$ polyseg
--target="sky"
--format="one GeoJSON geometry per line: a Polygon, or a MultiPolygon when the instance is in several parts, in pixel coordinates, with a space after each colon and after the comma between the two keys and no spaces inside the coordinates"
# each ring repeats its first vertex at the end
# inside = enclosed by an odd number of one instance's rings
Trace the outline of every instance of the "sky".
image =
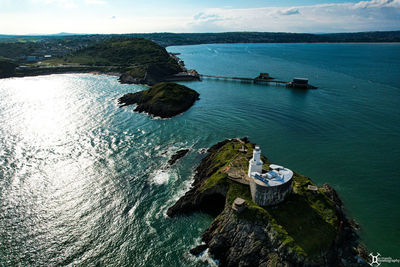
{"type": "Polygon", "coordinates": [[[316,33],[400,30],[400,0],[368,0],[362,1],[344,0],[226,0],[92,0],[0,0],[0,34],[50,34],[63,32],[74,33],[135,33],[158,32],[216,32],[239,31],[279,32],[299,32],[316,33]]]}

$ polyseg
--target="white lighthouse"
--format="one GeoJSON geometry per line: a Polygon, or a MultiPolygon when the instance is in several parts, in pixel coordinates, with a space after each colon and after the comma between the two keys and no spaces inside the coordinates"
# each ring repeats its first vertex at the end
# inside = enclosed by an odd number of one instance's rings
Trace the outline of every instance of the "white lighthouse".
{"type": "Polygon", "coordinates": [[[255,172],[261,174],[262,172],[262,167],[263,163],[260,158],[261,154],[261,150],[259,146],[255,146],[255,148],[253,151],[253,158],[249,161],[249,165],[248,176],[251,177],[251,173],[255,172]]]}
{"type": "Polygon", "coordinates": [[[290,193],[293,174],[293,172],[285,167],[273,164],[269,164],[269,171],[262,173],[262,169],[263,163],[260,158],[261,156],[261,150],[259,146],[255,146],[252,159],[250,159],[249,164],[248,176],[249,176],[250,189],[253,201],[260,206],[267,206],[274,205],[278,204],[284,200],[286,195],[290,193]]]}

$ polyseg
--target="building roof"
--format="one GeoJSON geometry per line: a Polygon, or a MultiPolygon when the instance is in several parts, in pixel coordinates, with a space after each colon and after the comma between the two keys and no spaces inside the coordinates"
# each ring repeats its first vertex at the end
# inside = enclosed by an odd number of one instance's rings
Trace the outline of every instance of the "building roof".
{"type": "Polygon", "coordinates": [[[272,170],[264,174],[260,174],[255,172],[251,173],[252,178],[253,178],[256,183],[262,186],[270,186],[268,187],[278,186],[284,184],[288,182],[292,179],[293,175],[293,173],[291,170],[278,165],[272,164],[271,163],[270,167],[272,170]]]}

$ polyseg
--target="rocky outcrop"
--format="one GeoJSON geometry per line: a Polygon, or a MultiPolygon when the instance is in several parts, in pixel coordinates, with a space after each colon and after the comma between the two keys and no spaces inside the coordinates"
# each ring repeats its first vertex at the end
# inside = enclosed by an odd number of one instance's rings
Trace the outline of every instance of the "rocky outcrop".
{"type": "Polygon", "coordinates": [[[250,149],[254,146],[245,139],[239,140],[234,139],[221,142],[213,146],[208,150],[208,154],[197,167],[192,188],[171,207],[167,210],[167,215],[171,217],[196,211],[208,212],[216,217],[208,228],[202,235],[203,244],[190,251],[196,255],[208,248],[211,255],[219,261],[219,266],[368,266],[361,256],[366,255],[366,251],[359,245],[358,236],[344,214],[342,203],[336,191],[328,185],[319,188],[317,192],[307,192],[306,187],[313,182],[302,175],[295,174],[294,181],[294,192],[286,201],[274,207],[268,208],[260,208],[252,202],[250,194],[244,185],[237,184],[227,179],[223,174],[225,160],[229,161],[235,157],[236,150],[244,144],[250,149]],[[237,196],[246,200],[246,208],[238,213],[232,209],[232,202],[237,196]],[[313,200],[323,206],[323,212],[330,215],[323,219],[313,207],[313,200]]]}
{"type": "Polygon", "coordinates": [[[191,73],[183,71],[176,73],[172,71],[167,71],[158,66],[152,66],[148,67],[144,70],[144,75],[135,76],[135,75],[129,73],[124,73],[119,77],[118,81],[122,84],[141,84],[154,85],[160,82],[164,82],[164,81],[168,82],[185,81],[200,81],[200,75],[194,75],[191,73]]]}
{"type": "Polygon", "coordinates": [[[122,84],[144,84],[145,82],[145,80],[140,78],[135,78],[132,76],[126,73],[124,73],[119,77],[118,81],[122,84]]]}
{"type": "Polygon", "coordinates": [[[189,151],[189,149],[182,149],[178,151],[170,158],[170,160],[168,162],[169,165],[172,165],[176,163],[176,161],[177,161],[186,155],[189,151]]]}
{"type": "Polygon", "coordinates": [[[199,94],[195,91],[185,86],[173,83],[160,83],[146,90],[135,93],[130,93],[126,94],[119,99],[119,103],[121,107],[136,104],[137,105],[134,111],[140,112],[144,112],[163,118],[169,118],[179,114],[189,109],[193,105],[195,101],[199,99],[199,94]]]}
{"type": "Polygon", "coordinates": [[[300,265],[304,263],[304,259],[298,256],[294,251],[283,245],[278,233],[272,229],[267,222],[251,222],[239,219],[233,213],[232,209],[225,209],[203,234],[202,239],[209,249],[209,252],[216,258],[220,260],[220,266],[273,266],[300,265]]]}
{"type": "Polygon", "coordinates": [[[232,209],[225,207],[223,211],[212,223],[209,227],[202,235],[202,240],[206,245],[210,252],[215,258],[220,260],[220,266],[333,266],[368,266],[359,254],[360,247],[358,243],[358,238],[353,228],[352,229],[345,218],[344,219],[342,228],[338,232],[337,238],[328,250],[322,253],[318,257],[310,258],[300,254],[290,246],[286,246],[280,235],[269,221],[254,221],[244,220],[234,214],[232,209]]]}

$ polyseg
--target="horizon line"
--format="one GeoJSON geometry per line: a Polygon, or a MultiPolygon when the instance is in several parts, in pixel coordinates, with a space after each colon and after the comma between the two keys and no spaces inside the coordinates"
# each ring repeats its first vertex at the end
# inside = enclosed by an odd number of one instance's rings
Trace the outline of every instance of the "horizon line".
{"type": "Polygon", "coordinates": [[[40,33],[34,34],[36,33],[26,34],[4,34],[0,33],[0,36],[21,37],[57,36],[62,36],[85,35],[118,35],[141,34],[212,34],[235,33],[276,33],[299,34],[310,34],[314,35],[335,34],[348,34],[365,33],[388,32],[399,32],[400,30],[381,30],[361,31],[339,32],[294,32],[286,31],[288,32],[282,31],[271,32],[265,31],[232,31],[210,32],[170,32],[166,31],[156,32],[138,32],[116,33],[70,33],[66,32],[52,33],[40,33]]]}

